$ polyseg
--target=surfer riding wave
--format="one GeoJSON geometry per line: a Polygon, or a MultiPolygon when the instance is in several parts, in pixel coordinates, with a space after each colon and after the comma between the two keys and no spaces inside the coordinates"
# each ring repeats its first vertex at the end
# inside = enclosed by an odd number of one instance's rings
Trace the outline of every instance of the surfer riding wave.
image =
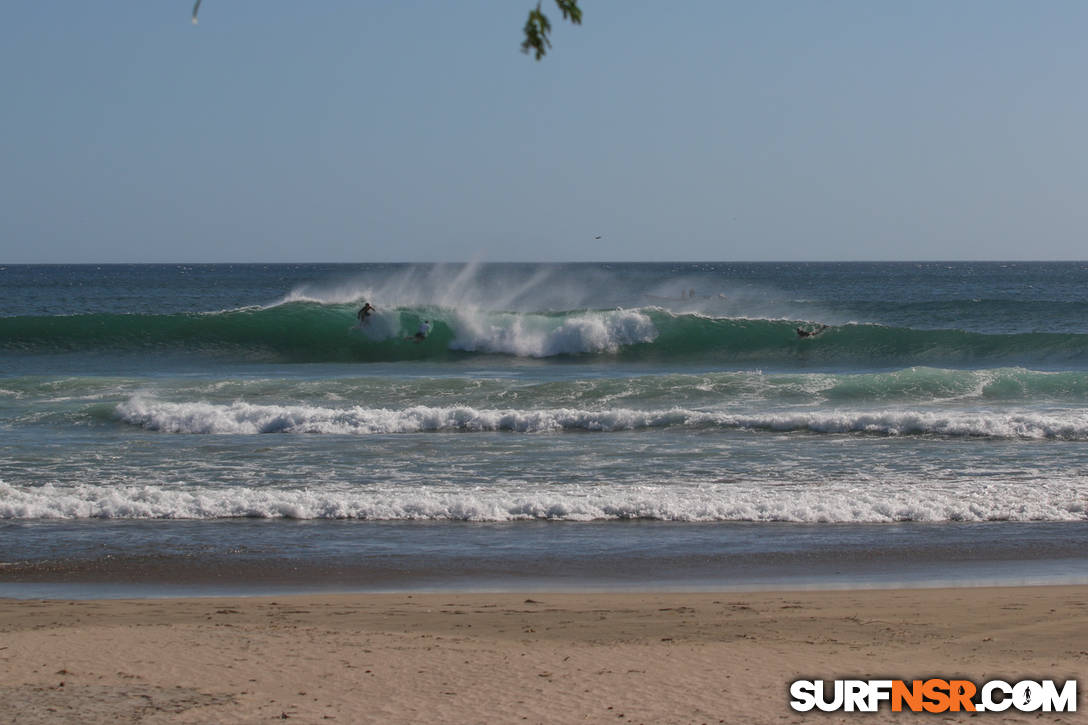
{"type": "Polygon", "coordinates": [[[829,328],[829,326],[825,324],[821,324],[811,328],[807,329],[800,327],[795,328],[798,336],[802,338],[814,337],[819,335],[829,328]]]}

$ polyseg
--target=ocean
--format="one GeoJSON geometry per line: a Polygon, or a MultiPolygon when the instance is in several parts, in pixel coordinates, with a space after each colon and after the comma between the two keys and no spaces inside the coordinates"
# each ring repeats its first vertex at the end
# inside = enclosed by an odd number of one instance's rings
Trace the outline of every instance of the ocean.
{"type": "Polygon", "coordinates": [[[931,263],[7,265],[0,275],[0,596],[103,596],[449,589],[721,589],[1088,581],[1088,263],[931,263]],[[355,317],[364,300],[376,308],[364,326],[355,317]],[[433,327],[425,340],[413,338],[424,319],[433,327]]]}

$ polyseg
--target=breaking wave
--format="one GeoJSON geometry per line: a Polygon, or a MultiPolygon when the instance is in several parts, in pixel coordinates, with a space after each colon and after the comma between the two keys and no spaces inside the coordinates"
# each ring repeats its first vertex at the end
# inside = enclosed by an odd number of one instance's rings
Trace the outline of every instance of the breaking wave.
{"type": "Polygon", "coordinates": [[[362,435],[434,432],[512,432],[517,433],[612,432],[673,427],[824,434],[861,434],[885,436],[924,435],[966,438],[1088,440],[1088,412],[1073,409],[1044,412],[974,410],[820,410],[737,414],[720,411],[702,411],[675,407],[663,410],[612,409],[594,410],[567,408],[525,410],[507,409],[480,409],[467,406],[414,406],[397,410],[355,406],[342,408],[305,405],[269,405],[246,403],[168,402],[136,395],[115,408],[120,421],[156,432],[194,434],[329,434],[362,435]]]}
{"type": "Polygon", "coordinates": [[[1074,484],[1046,481],[1027,489],[1019,485],[989,485],[973,490],[927,490],[924,496],[908,488],[895,493],[884,487],[868,491],[837,484],[783,496],[772,488],[730,484],[686,488],[669,485],[642,485],[621,489],[594,490],[571,485],[548,491],[520,491],[508,488],[449,491],[418,487],[365,490],[343,486],[331,490],[228,487],[99,486],[95,485],[16,487],[0,481],[0,519],[225,519],[229,518],[484,521],[558,520],[577,521],[636,519],[691,522],[735,521],[829,523],[1024,521],[1083,521],[1086,503],[1074,484]]]}
{"type": "Polygon", "coordinates": [[[355,304],[292,301],[264,308],[247,308],[210,313],[149,314],[99,314],[0,318],[0,349],[16,352],[57,353],[76,351],[180,351],[239,359],[302,362],[436,360],[483,354],[538,358],[601,356],[624,360],[710,361],[741,364],[830,364],[958,366],[1080,364],[1088,357],[1088,335],[1072,333],[987,334],[949,329],[927,330],[868,324],[849,324],[830,328],[815,337],[800,338],[794,328],[811,324],[800,321],[713,317],[692,313],[674,313],[656,307],[546,312],[496,312],[474,308],[410,307],[379,310],[363,328],[354,323],[355,304]],[[411,338],[423,319],[434,323],[430,337],[421,343],[411,338]]]}

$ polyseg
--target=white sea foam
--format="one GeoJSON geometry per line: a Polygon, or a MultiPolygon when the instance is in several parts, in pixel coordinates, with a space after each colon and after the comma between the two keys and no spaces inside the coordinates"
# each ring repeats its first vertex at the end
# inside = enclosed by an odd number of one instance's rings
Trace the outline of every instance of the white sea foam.
{"type": "Polygon", "coordinates": [[[460,490],[401,484],[373,489],[334,484],[304,489],[146,485],[138,486],[92,485],[19,487],[0,482],[0,519],[216,519],[237,517],[311,519],[510,521],[541,519],[580,521],[622,519],[651,519],[671,521],[732,521],[832,523],[1019,521],[1083,521],[1086,517],[1084,489],[1073,482],[1040,481],[1028,488],[1022,484],[971,486],[948,489],[920,484],[914,487],[836,483],[806,491],[754,485],[721,484],[696,486],[652,485],[613,487],[566,485],[520,491],[517,484],[460,490]]]}
{"type": "Polygon", "coordinates": [[[614,310],[616,311],[591,312],[559,318],[542,315],[522,315],[487,313],[479,311],[457,311],[451,324],[456,336],[450,347],[458,350],[506,354],[529,357],[545,357],[567,354],[614,352],[622,346],[652,342],[657,336],[657,330],[648,316],[638,310],[614,310]]]}
{"type": "Polygon", "coordinates": [[[353,407],[340,409],[326,407],[261,405],[239,402],[228,404],[165,402],[137,395],[117,407],[120,420],[152,430],[173,433],[217,433],[224,434],[294,433],[362,434],[427,432],[434,431],[504,431],[535,433],[569,430],[605,431],[628,430],[684,423],[687,412],[677,409],[665,411],[549,409],[524,411],[512,410],[478,409],[466,406],[439,407],[415,406],[400,410],[353,407]]]}
{"type": "Polygon", "coordinates": [[[477,408],[468,406],[414,406],[402,409],[255,404],[241,401],[226,403],[164,401],[139,394],[118,405],[116,412],[121,421],[152,430],[170,433],[215,434],[291,433],[296,434],[379,434],[445,431],[541,433],[567,431],[622,431],[673,426],[822,434],[917,435],[1018,439],[1088,440],[1088,414],[1075,409],[1045,412],[968,410],[795,411],[739,414],[672,407],[664,410],[555,408],[526,410],[477,408]]]}

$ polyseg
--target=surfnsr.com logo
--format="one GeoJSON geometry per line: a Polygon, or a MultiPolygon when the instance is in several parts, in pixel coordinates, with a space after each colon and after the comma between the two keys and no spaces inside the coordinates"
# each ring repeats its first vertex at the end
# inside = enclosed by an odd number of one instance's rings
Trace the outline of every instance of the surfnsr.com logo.
{"type": "Polygon", "coordinates": [[[931,678],[924,680],[816,680],[796,680],[790,686],[791,706],[794,711],[806,712],[816,709],[821,711],[876,712],[884,703],[888,703],[892,712],[908,711],[937,713],[952,712],[1003,712],[1012,709],[1022,712],[1075,712],[1077,708],[1077,680],[1067,680],[1059,687],[1053,680],[1008,682],[1000,680],[991,680],[979,686],[968,680],[931,678]]]}

